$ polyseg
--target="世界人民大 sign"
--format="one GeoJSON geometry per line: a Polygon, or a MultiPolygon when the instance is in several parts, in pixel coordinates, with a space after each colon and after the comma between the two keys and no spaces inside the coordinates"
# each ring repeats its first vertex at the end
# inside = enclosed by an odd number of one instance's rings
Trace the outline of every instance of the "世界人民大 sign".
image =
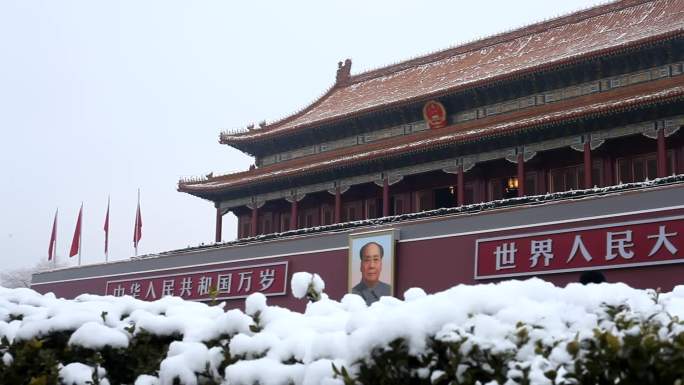
{"type": "Polygon", "coordinates": [[[501,237],[478,239],[476,243],[475,270],[475,279],[495,278],[587,270],[594,268],[612,268],[677,263],[684,263],[684,216],[676,216],[590,226],[522,234],[514,234],[501,237]]]}
{"type": "Polygon", "coordinates": [[[154,275],[107,281],[105,294],[117,296],[129,295],[142,300],[152,301],[168,295],[181,297],[185,299],[203,301],[202,300],[243,298],[253,293],[260,292],[267,296],[280,295],[286,294],[287,271],[288,262],[278,262],[274,263],[178,273],[158,273],[154,275]]]}

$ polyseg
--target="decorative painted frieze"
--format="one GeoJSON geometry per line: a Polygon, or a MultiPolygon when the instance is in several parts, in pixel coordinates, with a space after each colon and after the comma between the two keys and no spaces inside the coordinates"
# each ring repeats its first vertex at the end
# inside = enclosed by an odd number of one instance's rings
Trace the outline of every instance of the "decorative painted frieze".
{"type": "MultiPolygon", "coordinates": [[[[505,159],[513,163],[517,163],[517,155],[522,152],[526,163],[539,152],[568,147],[582,152],[585,136],[589,137],[591,149],[596,149],[608,139],[641,134],[648,136],[653,134],[657,135],[657,129],[664,128],[667,137],[677,131],[684,123],[684,115],[661,120],[637,123],[594,132],[584,136],[574,136],[559,138],[528,144],[521,147],[512,147],[436,161],[430,162],[389,170],[384,173],[376,173],[360,175],[328,182],[303,186],[296,189],[296,194],[307,194],[316,192],[327,191],[334,195],[336,187],[340,186],[343,193],[351,186],[367,183],[374,183],[379,186],[383,186],[383,180],[386,175],[390,178],[390,185],[396,183],[406,176],[439,170],[455,175],[463,165],[463,172],[467,172],[478,163],[500,159],[505,159]]],[[[294,194],[292,189],[271,192],[259,195],[254,198],[248,197],[220,202],[221,210],[229,210],[236,207],[253,205],[255,200],[262,205],[265,201],[280,199],[289,199],[294,194]]]]}

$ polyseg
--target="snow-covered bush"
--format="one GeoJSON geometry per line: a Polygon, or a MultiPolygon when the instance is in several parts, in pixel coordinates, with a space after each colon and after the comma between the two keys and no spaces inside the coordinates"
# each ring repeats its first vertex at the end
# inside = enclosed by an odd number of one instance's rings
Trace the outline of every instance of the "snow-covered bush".
{"type": "Polygon", "coordinates": [[[325,284],[321,277],[317,274],[313,274],[306,272],[298,272],[293,274],[291,281],[292,294],[299,299],[306,298],[314,302],[319,301],[322,297],[323,291],[325,288],[325,284]]]}
{"type": "Polygon", "coordinates": [[[300,274],[291,287],[303,296],[311,289],[321,299],[309,302],[303,314],[267,304],[267,298],[257,293],[247,299],[244,312],[236,309],[226,311],[223,304],[212,306],[171,297],[148,303],[128,297],[81,296],[74,300],[65,300],[23,289],[0,289],[0,384],[134,384],[138,385],[177,384],[258,384],[262,385],[311,384],[340,385],[363,384],[545,384],[681,384],[684,372],[684,285],[666,294],[630,288],[623,284],[569,285],[563,289],[538,279],[472,286],[460,285],[438,294],[425,294],[421,289],[409,289],[402,300],[385,296],[368,308],[359,296],[346,295],[338,302],[326,297],[320,277],[300,274]]]}

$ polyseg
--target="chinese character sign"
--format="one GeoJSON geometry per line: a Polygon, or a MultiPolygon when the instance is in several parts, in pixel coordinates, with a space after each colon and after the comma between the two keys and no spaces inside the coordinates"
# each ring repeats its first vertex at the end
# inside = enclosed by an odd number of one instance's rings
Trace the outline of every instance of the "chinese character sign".
{"type": "Polygon", "coordinates": [[[627,222],[532,233],[510,235],[476,240],[475,279],[531,275],[580,270],[591,268],[610,268],[675,263],[684,263],[684,217],[669,217],[627,222]]]}
{"type": "Polygon", "coordinates": [[[191,300],[199,300],[243,298],[253,293],[260,292],[268,296],[286,294],[287,271],[288,263],[283,261],[278,263],[188,272],[184,273],[171,273],[167,275],[157,274],[153,276],[145,276],[132,279],[111,280],[106,283],[106,294],[117,296],[129,295],[139,299],[152,301],[168,295],[180,297],[191,300]]]}

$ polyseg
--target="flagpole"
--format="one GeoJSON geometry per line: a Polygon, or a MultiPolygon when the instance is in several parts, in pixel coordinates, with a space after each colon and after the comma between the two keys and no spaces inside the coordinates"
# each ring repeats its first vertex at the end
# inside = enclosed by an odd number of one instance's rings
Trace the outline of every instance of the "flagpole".
{"type": "Polygon", "coordinates": [[[53,263],[53,267],[55,267],[56,269],[57,263],[57,236],[58,230],[57,232],[58,216],[58,211],[59,209],[57,208],[55,216],[55,237],[54,246],[53,263]]]}
{"type": "Polygon", "coordinates": [[[108,195],[108,201],[106,217],[106,223],[105,244],[105,263],[108,263],[108,245],[109,225],[109,219],[110,199],[110,195],[108,195]]]}
{"type": "Polygon", "coordinates": [[[137,238],[138,226],[139,226],[138,222],[139,220],[138,215],[140,204],[140,188],[138,188],[137,202],[136,217],[135,224],[135,228],[134,232],[136,240],[135,245],[135,255],[137,258],[138,254],[138,244],[139,240],[137,238]]]}
{"type": "Polygon", "coordinates": [[[83,214],[82,216],[83,210],[83,203],[82,201],[81,210],[81,225],[79,229],[79,246],[78,263],[79,267],[81,265],[82,245],[83,240],[82,239],[82,233],[83,223],[82,225],[83,218],[83,214]]]}

